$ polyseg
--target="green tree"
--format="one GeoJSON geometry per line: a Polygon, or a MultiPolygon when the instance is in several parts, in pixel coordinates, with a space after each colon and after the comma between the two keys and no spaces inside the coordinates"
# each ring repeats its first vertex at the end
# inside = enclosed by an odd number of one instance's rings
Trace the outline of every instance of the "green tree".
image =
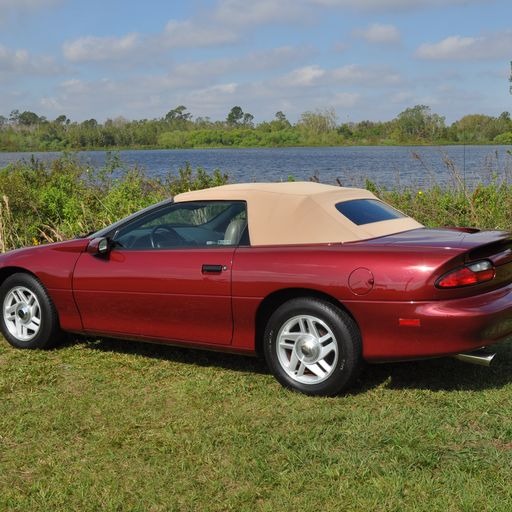
{"type": "MultiPolygon", "coordinates": [[[[500,130],[496,130],[495,123],[496,119],[490,116],[481,114],[472,114],[461,117],[461,119],[452,124],[451,130],[452,132],[452,138],[458,141],[477,143],[483,143],[497,136],[500,130]]],[[[508,123],[506,121],[502,131],[506,131],[508,123]]]]}
{"type": "Polygon", "coordinates": [[[254,117],[252,114],[248,113],[244,113],[242,123],[244,126],[253,128],[254,126],[253,122],[254,118],[254,117]]]}
{"type": "Polygon", "coordinates": [[[290,128],[291,126],[290,122],[287,120],[286,115],[281,111],[279,111],[275,113],[274,120],[271,121],[270,126],[270,127],[272,131],[277,130],[282,130],[290,128]]]}
{"type": "Polygon", "coordinates": [[[202,116],[196,118],[194,124],[199,127],[202,128],[208,128],[212,127],[213,124],[209,116],[200,117],[202,116]]]}
{"type": "Polygon", "coordinates": [[[57,124],[61,125],[65,124],[69,124],[70,120],[68,119],[66,115],[61,115],[57,117],[54,122],[57,124]]]}
{"type": "Polygon", "coordinates": [[[298,125],[309,134],[316,135],[324,134],[332,131],[336,129],[336,114],[334,109],[324,109],[322,110],[318,109],[315,111],[307,111],[302,113],[298,125]]]}
{"type": "Polygon", "coordinates": [[[93,118],[91,118],[91,119],[83,121],[81,124],[83,127],[88,128],[95,128],[98,126],[98,122],[93,118]]]}
{"type": "Polygon", "coordinates": [[[396,124],[399,138],[402,141],[419,140],[423,139],[430,140],[435,140],[442,137],[445,129],[444,118],[432,112],[429,106],[423,105],[416,105],[416,106],[408,108],[399,114],[396,120],[396,124]]]}
{"type": "Polygon", "coordinates": [[[180,105],[175,108],[169,111],[165,116],[165,120],[170,123],[183,123],[192,119],[192,114],[188,112],[187,113],[187,109],[184,105],[180,105]]]}
{"type": "Polygon", "coordinates": [[[12,124],[18,124],[20,113],[18,109],[14,109],[16,110],[12,110],[9,116],[9,122],[12,124]]]}
{"type": "Polygon", "coordinates": [[[287,119],[285,114],[281,111],[277,111],[275,114],[275,120],[276,120],[280,122],[287,122],[287,119]]]}
{"type": "Polygon", "coordinates": [[[39,116],[33,112],[29,111],[24,111],[24,112],[20,114],[18,118],[18,122],[20,125],[27,126],[31,126],[39,124],[46,119],[44,118],[39,116]]]}
{"type": "Polygon", "coordinates": [[[244,117],[244,113],[241,107],[239,106],[234,106],[230,111],[226,119],[227,123],[232,126],[234,126],[238,125],[242,121],[244,117]]]}
{"type": "Polygon", "coordinates": [[[505,111],[500,114],[499,119],[506,122],[511,122],[511,116],[509,112],[507,111],[505,111]]]}

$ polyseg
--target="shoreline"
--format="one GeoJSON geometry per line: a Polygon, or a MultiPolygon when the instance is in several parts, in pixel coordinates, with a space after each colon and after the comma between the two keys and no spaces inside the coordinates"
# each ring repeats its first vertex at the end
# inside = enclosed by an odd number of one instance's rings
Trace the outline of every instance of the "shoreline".
{"type": "Polygon", "coordinates": [[[491,142],[485,143],[466,143],[454,142],[432,143],[410,142],[412,143],[390,144],[378,144],[373,143],[363,144],[346,144],[326,145],[322,144],[316,145],[290,145],[268,146],[219,145],[170,148],[158,146],[119,146],[106,148],[102,147],[78,148],[52,149],[36,149],[11,151],[0,149],[0,154],[30,154],[39,153],[48,154],[52,153],[61,154],[72,154],[88,152],[102,152],[106,153],[110,152],[133,151],[164,151],[217,150],[223,149],[228,150],[261,149],[269,149],[273,150],[286,149],[298,149],[302,148],[306,149],[323,148],[382,148],[433,147],[483,147],[487,146],[500,147],[506,147],[511,145],[491,142]]]}

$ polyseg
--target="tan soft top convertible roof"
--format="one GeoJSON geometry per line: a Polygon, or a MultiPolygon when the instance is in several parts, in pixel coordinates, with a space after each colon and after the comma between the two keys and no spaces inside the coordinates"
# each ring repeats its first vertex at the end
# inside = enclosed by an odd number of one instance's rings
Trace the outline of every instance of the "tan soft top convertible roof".
{"type": "Polygon", "coordinates": [[[246,201],[248,206],[248,222],[251,245],[270,245],[347,242],[368,239],[418,228],[423,226],[410,217],[406,217],[360,225],[356,225],[339,212],[335,206],[339,202],[366,198],[378,200],[375,195],[364,189],[331,186],[312,182],[285,182],[281,183],[255,183],[227,185],[179,194],[174,198],[175,202],[211,200],[239,200],[246,201]]]}

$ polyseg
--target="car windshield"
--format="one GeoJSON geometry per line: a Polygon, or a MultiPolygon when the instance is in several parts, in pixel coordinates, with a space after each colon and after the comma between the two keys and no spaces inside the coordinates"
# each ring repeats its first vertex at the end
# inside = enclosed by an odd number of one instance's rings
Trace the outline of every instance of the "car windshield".
{"type": "Polygon", "coordinates": [[[386,204],[374,199],[357,199],[336,203],[336,209],[348,219],[356,225],[363,225],[383,221],[407,217],[397,210],[386,204]]]}
{"type": "Polygon", "coordinates": [[[173,202],[172,199],[166,199],[158,203],[151,205],[143,209],[138,211],[127,217],[123,218],[108,226],[103,228],[99,231],[93,232],[88,233],[85,237],[89,237],[94,238],[106,236],[114,232],[120,226],[140,216],[150,212],[151,210],[155,209],[155,210],[165,205],[173,202]]]}

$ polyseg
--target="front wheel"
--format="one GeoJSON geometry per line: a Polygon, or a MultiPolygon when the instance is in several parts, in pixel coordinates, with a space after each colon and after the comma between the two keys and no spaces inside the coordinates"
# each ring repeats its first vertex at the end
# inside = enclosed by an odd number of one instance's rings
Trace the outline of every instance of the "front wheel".
{"type": "Polygon", "coordinates": [[[355,322],[345,311],[328,302],[314,298],[303,297],[290,300],[279,307],[270,318],[265,331],[264,346],[265,360],[279,382],[285,386],[310,395],[318,395],[331,396],[339,393],[350,386],[357,376],[362,364],[362,354],[360,334],[355,322]]]}
{"type": "Polygon", "coordinates": [[[56,310],[43,285],[34,276],[24,273],[17,273],[8,277],[0,287],[0,303],[2,307],[2,314],[0,318],[0,329],[8,342],[16,348],[48,348],[56,342],[60,332],[56,310]]]}

